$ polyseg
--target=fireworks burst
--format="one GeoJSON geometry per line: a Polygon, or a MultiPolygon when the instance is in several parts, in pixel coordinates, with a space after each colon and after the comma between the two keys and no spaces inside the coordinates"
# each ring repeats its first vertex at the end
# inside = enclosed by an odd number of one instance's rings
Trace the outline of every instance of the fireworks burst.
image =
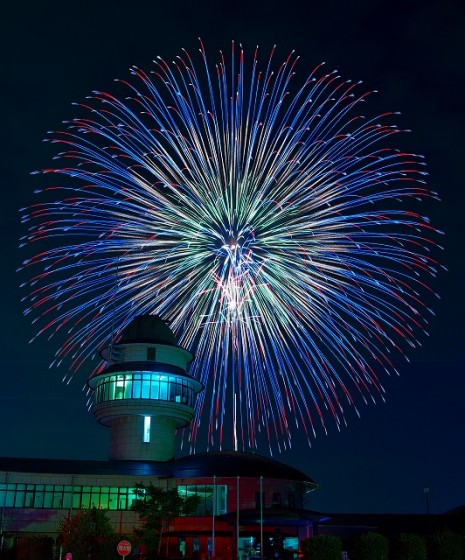
{"type": "Polygon", "coordinates": [[[51,134],[51,142],[62,146],[59,167],[41,170],[59,183],[42,190],[43,201],[23,210],[23,222],[29,225],[21,244],[45,243],[21,268],[31,270],[25,311],[38,323],[37,335],[66,333],[65,341],[57,351],[54,366],[65,362],[71,376],[109,342],[113,329],[118,333],[136,314],[158,314],[169,322],[182,344],[197,354],[191,371],[207,388],[198,398],[190,439],[194,446],[201,424],[208,427],[208,446],[258,447],[259,433],[263,432],[273,448],[289,447],[294,430],[305,431],[309,442],[330,417],[340,427],[348,407],[384,397],[379,374],[394,371],[392,359],[417,344],[427,324],[428,279],[436,274],[438,266],[432,255],[438,233],[424,216],[405,208],[407,201],[437,196],[426,188],[424,160],[419,156],[390,148],[390,137],[402,131],[391,124],[392,112],[367,120],[358,111],[368,93],[358,93],[360,86],[318,66],[300,85],[295,74],[298,57],[293,53],[279,65],[274,65],[274,48],[262,67],[256,50],[248,65],[242,49],[234,46],[229,63],[222,54],[216,66],[209,66],[202,43],[198,69],[186,51],[171,64],[158,57],[150,75],[134,66],[131,81],[119,81],[120,96],[95,90],[62,131],[51,134]]]}

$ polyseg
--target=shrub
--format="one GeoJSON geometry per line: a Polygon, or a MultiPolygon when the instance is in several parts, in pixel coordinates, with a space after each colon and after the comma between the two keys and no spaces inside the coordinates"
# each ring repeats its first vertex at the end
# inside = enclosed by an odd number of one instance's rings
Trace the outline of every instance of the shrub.
{"type": "Polygon", "coordinates": [[[429,560],[463,560],[464,556],[463,541],[461,536],[450,531],[439,531],[428,537],[428,556],[429,560]]]}
{"type": "Polygon", "coordinates": [[[391,540],[390,555],[391,560],[427,560],[427,552],[425,540],[421,536],[413,534],[401,534],[391,540]]]}
{"type": "Polygon", "coordinates": [[[319,535],[302,541],[301,547],[304,559],[305,560],[341,560],[342,552],[342,546],[340,538],[332,535],[319,535]]]}
{"type": "Polygon", "coordinates": [[[350,548],[350,556],[351,560],[388,560],[389,542],[387,538],[381,534],[369,532],[370,533],[365,533],[358,536],[354,539],[350,548]]]}

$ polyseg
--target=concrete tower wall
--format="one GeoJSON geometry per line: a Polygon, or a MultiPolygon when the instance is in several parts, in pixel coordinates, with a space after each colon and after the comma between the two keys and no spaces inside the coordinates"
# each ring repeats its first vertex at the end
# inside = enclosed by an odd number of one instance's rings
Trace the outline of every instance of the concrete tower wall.
{"type": "Polygon", "coordinates": [[[172,419],[164,417],[151,417],[150,438],[150,442],[143,442],[144,422],[144,416],[123,416],[114,418],[111,423],[110,450],[109,449],[110,460],[131,460],[154,461],[167,461],[174,458],[175,452],[175,439],[176,427],[175,423],[172,419]]]}

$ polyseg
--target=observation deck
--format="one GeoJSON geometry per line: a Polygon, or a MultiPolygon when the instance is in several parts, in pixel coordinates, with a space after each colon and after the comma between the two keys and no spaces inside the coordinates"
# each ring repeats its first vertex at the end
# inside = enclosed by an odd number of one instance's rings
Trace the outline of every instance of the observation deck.
{"type": "Polygon", "coordinates": [[[144,315],[137,317],[122,331],[120,339],[101,353],[109,365],[99,374],[91,378],[88,383],[94,394],[93,412],[98,422],[111,428],[110,445],[110,460],[140,460],[166,461],[174,458],[176,430],[190,424],[194,414],[195,395],[203,389],[203,385],[186,372],[193,357],[192,353],[176,344],[176,340],[171,330],[159,316],[144,315]]]}

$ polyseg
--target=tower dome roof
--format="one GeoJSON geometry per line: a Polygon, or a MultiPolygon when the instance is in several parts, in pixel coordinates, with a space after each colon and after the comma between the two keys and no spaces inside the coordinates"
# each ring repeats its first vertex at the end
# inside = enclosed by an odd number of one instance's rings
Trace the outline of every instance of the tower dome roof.
{"type": "Polygon", "coordinates": [[[119,345],[132,342],[149,342],[177,346],[177,341],[172,331],[165,321],[157,315],[142,315],[136,317],[124,328],[118,341],[119,345]]]}

